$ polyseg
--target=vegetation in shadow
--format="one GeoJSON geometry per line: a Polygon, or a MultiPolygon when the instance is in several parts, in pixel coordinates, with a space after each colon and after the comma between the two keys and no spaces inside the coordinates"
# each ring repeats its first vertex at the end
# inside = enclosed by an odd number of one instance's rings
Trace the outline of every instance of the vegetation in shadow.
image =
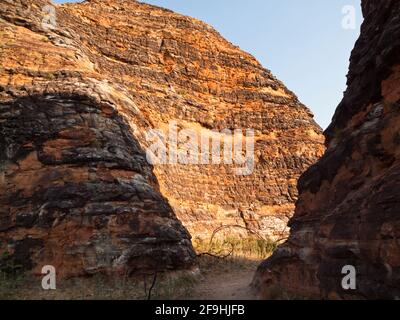
{"type": "Polygon", "coordinates": [[[246,274],[251,277],[262,259],[266,258],[272,253],[276,246],[273,242],[261,240],[256,238],[241,238],[230,237],[230,238],[214,240],[210,247],[210,242],[195,239],[193,243],[198,254],[197,261],[197,267],[186,271],[130,276],[111,276],[100,274],[88,277],[64,279],[57,279],[57,289],[46,291],[41,288],[41,277],[24,274],[19,267],[6,257],[3,257],[0,269],[0,299],[41,299],[58,300],[62,299],[85,300],[129,300],[164,299],[168,300],[185,299],[207,299],[207,293],[199,293],[199,287],[212,286],[218,286],[222,287],[226,284],[222,278],[231,275],[246,274]],[[221,283],[217,282],[221,278],[221,283]]]}

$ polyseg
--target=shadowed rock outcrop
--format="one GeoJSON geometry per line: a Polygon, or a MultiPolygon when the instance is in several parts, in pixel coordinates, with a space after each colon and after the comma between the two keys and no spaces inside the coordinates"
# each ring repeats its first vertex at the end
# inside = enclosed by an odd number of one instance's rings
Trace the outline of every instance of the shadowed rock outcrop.
{"type": "MultiPolygon", "coordinates": [[[[9,252],[28,268],[38,268],[43,264],[53,264],[67,274],[77,274],[105,269],[170,269],[191,267],[194,258],[189,235],[179,221],[188,229],[193,237],[208,238],[217,227],[228,225],[244,227],[224,230],[230,234],[242,234],[246,228],[267,238],[279,238],[288,231],[286,227],[297,198],[296,181],[300,174],[318,159],[324,150],[322,133],[308,109],[298,101],[297,97],[251,56],[225,40],[211,27],[197,20],[160,8],[132,1],[112,0],[95,0],[53,7],[45,0],[3,1],[0,7],[0,52],[1,58],[0,81],[1,178],[0,183],[0,250],[9,252]],[[250,172],[244,175],[237,174],[237,164],[149,164],[146,160],[146,152],[153,142],[147,134],[151,128],[168,136],[171,123],[180,131],[189,129],[219,143],[230,137],[224,130],[254,130],[254,152],[250,172]]],[[[198,159],[211,158],[212,150],[199,150],[198,159]]]]}
{"type": "Polygon", "coordinates": [[[78,275],[114,271],[124,273],[151,272],[191,267],[194,261],[194,255],[188,232],[176,218],[172,209],[160,193],[157,181],[143,151],[123,119],[116,111],[111,112],[109,103],[90,97],[89,90],[85,96],[66,93],[31,95],[0,104],[1,136],[0,142],[2,163],[0,239],[2,251],[10,253],[7,258],[27,269],[38,267],[37,273],[43,265],[50,264],[55,266],[59,275],[78,275]]]}
{"type": "Polygon", "coordinates": [[[381,1],[363,0],[362,7],[365,20],[361,29],[361,35],[352,53],[347,88],[342,102],[338,107],[332,123],[325,133],[327,149],[325,155],[300,178],[298,187],[300,194],[295,213],[289,224],[291,228],[289,240],[278,249],[274,255],[260,266],[253,284],[262,296],[269,297],[274,291],[287,292],[293,296],[337,299],[362,298],[400,298],[400,292],[400,100],[400,2],[395,0],[381,1]],[[342,280],[346,276],[342,272],[343,266],[354,266],[356,271],[356,290],[343,290],[342,280]]]}

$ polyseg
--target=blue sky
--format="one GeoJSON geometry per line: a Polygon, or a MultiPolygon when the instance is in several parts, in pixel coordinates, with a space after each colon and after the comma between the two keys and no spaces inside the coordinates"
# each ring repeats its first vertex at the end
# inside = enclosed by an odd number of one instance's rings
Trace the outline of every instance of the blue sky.
{"type": "MultiPolygon", "coordinates": [[[[201,19],[214,27],[227,39],[253,55],[276,76],[285,83],[288,88],[296,93],[301,101],[309,107],[315,115],[317,121],[324,129],[328,126],[346,87],[346,76],[348,69],[350,53],[359,34],[359,26],[362,20],[359,0],[218,0],[146,0],[144,2],[168,8],[180,13],[201,19]],[[356,29],[344,29],[341,24],[344,17],[342,10],[345,5],[354,6],[356,10],[355,15],[356,29]]],[[[56,0],[55,3],[69,2],[73,1],[56,0]]]]}

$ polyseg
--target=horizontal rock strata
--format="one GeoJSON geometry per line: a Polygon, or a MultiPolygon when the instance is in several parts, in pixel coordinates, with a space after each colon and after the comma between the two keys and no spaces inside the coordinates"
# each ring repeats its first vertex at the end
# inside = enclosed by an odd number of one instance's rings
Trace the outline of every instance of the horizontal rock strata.
{"type": "MultiPolygon", "coordinates": [[[[108,269],[164,269],[185,268],[193,264],[193,252],[187,232],[180,220],[195,238],[209,238],[215,229],[222,226],[233,226],[220,233],[232,235],[256,233],[265,238],[280,238],[287,233],[287,222],[292,214],[297,196],[296,183],[298,176],[323,154],[323,135],[308,109],[298,101],[297,97],[251,56],[225,40],[209,26],[195,19],[176,14],[168,10],[131,1],[114,0],[90,1],[53,7],[45,0],[3,1],[0,7],[1,43],[0,95],[1,169],[0,227],[1,251],[9,251],[29,268],[37,268],[47,261],[53,261],[68,274],[108,269]],[[148,164],[147,151],[154,141],[149,138],[150,129],[168,137],[172,128],[180,132],[185,129],[220,143],[230,139],[226,130],[242,130],[246,141],[253,138],[246,130],[254,131],[254,156],[248,173],[238,175],[238,163],[148,164]]],[[[198,152],[197,159],[211,159],[212,149],[205,149],[198,152]]],[[[173,156],[168,144],[168,160],[173,156]]]]}

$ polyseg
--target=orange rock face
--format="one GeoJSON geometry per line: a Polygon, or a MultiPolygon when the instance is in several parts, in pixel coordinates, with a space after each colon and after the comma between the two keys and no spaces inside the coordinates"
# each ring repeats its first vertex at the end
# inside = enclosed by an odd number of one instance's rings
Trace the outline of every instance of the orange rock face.
{"type": "Polygon", "coordinates": [[[324,150],[322,133],[308,109],[298,101],[297,97],[251,56],[228,42],[207,24],[163,9],[131,1],[103,0],[51,7],[46,0],[26,1],[4,1],[0,7],[1,24],[0,117],[1,140],[0,213],[0,250],[10,252],[29,268],[38,268],[43,264],[54,264],[68,274],[125,269],[142,270],[185,268],[192,265],[194,255],[185,226],[193,237],[208,238],[219,226],[237,226],[226,229],[229,234],[243,234],[241,227],[269,238],[279,238],[288,232],[287,223],[292,214],[297,196],[296,182],[299,175],[320,157],[324,150]],[[165,142],[167,159],[179,159],[174,163],[149,163],[148,151],[154,144],[154,133],[170,139],[173,129],[178,136],[165,142]],[[230,146],[236,153],[234,130],[241,131],[242,162],[223,157],[230,146]],[[202,140],[206,148],[188,148],[184,132],[195,133],[197,141],[202,140]],[[191,163],[185,163],[183,155],[194,150],[191,163]],[[214,142],[220,149],[211,149],[214,142]]]}
{"type": "Polygon", "coordinates": [[[290,221],[291,233],[288,241],[278,249],[274,255],[260,266],[253,285],[267,298],[273,290],[286,291],[299,297],[310,297],[334,299],[383,299],[397,299],[400,295],[400,255],[399,244],[400,223],[400,93],[399,89],[400,41],[400,1],[389,0],[384,2],[364,0],[362,4],[365,18],[361,31],[361,36],[353,50],[348,78],[348,88],[331,124],[326,133],[328,148],[324,156],[299,179],[300,196],[294,217],[290,221]],[[345,275],[341,272],[346,265],[354,267],[354,289],[342,285],[345,275]]]}

